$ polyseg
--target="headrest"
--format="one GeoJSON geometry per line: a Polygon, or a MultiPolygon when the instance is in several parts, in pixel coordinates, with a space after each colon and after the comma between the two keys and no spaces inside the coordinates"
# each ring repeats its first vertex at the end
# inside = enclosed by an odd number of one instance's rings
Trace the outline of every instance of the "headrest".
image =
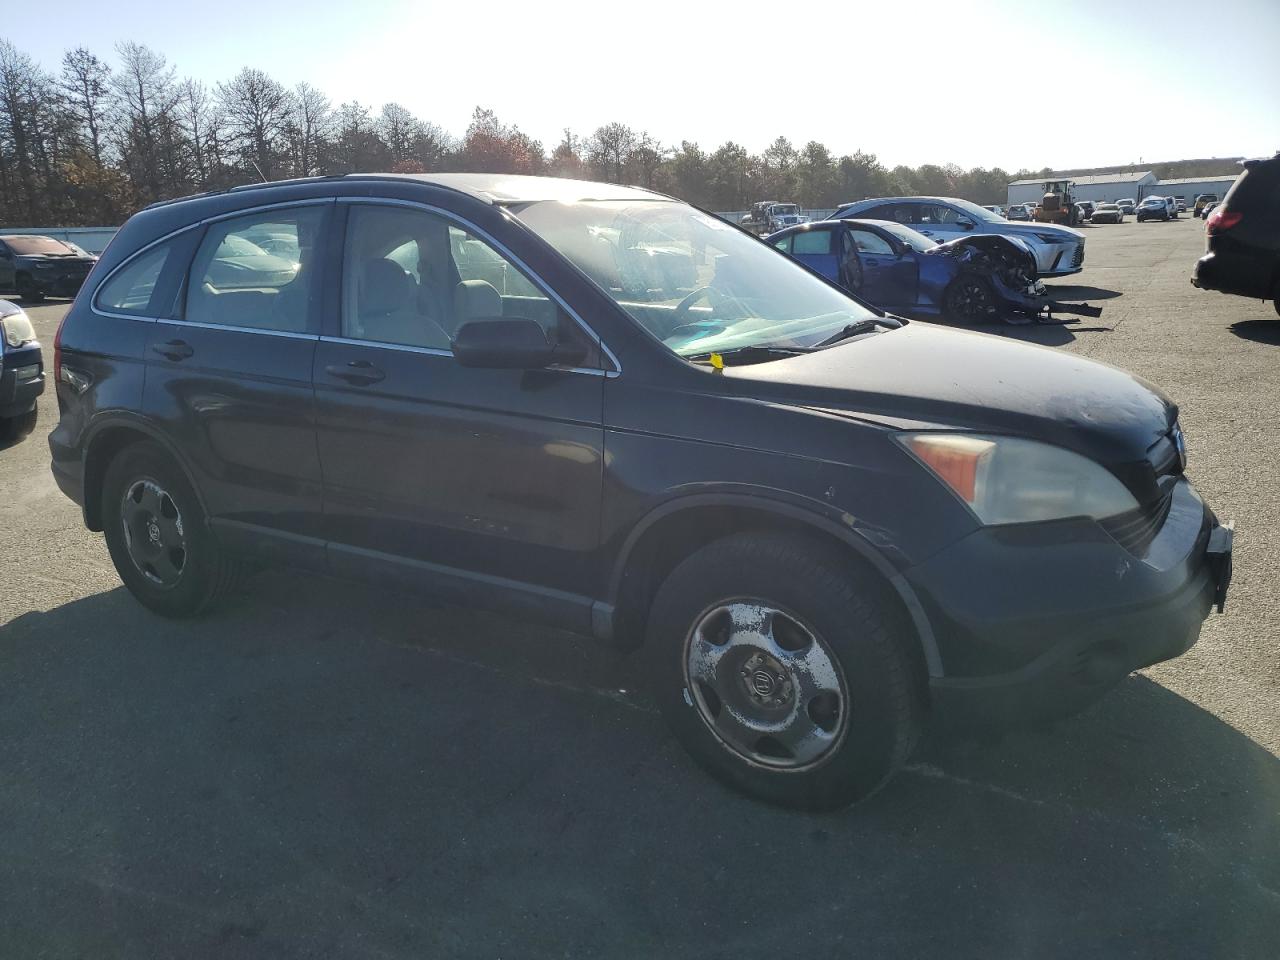
{"type": "Polygon", "coordinates": [[[503,314],[503,306],[501,296],[493,285],[483,280],[474,279],[460,282],[454,289],[454,306],[456,322],[460,325],[470,320],[500,318],[503,314]]]}
{"type": "Polygon", "coordinates": [[[363,268],[360,309],[362,313],[389,313],[409,305],[415,297],[415,285],[411,276],[395,262],[385,258],[367,260],[363,268]]]}

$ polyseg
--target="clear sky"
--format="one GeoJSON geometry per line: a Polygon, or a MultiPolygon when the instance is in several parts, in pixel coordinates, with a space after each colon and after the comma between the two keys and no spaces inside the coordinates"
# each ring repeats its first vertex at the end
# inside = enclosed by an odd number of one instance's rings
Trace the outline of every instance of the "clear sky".
{"type": "Polygon", "coordinates": [[[566,3],[494,0],[438,4],[421,0],[208,0],[61,0],[47,5],[9,0],[14,7],[0,23],[0,34],[53,70],[65,49],[81,44],[108,58],[116,41],[137,40],[166,55],[179,72],[213,84],[247,65],[264,69],[286,85],[309,80],[338,103],[354,99],[375,107],[392,99],[459,136],[478,103],[552,147],[566,125],[582,135],[613,119],[646,130],[668,145],[689,138],[710,149],[731,138],[756,152],[780,134],[799,145],[816,138],[838,153],[867,149],[888,163],[1064,168],[1198,157],[1269,154],[1280,148],[1280,0],[960,0],[708,2],[701,0],[566,3]]]}

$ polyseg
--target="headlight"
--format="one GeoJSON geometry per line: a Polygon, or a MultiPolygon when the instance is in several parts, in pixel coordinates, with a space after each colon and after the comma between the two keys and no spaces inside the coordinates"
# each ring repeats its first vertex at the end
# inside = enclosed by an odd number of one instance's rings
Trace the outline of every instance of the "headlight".
{"type": "Polygon", "coordinates": [[[0,317],[0,328],[3,332],[4,341],[9,347],[17,348],[35,340],[35,332],[27,316],[21,312],[0,317]]]}
{"type": "Polygon", "coordinates": [[[901,439],[906,448],[970,508],[983,524],[990,525],[1030,522],[1081,516],[1102,519],[1138,508],[1135,498],[1118,479],[1099,464],[1066,449],[1018,438],[964,434],[909,434],[901,439]]]}
{"type": "Polygon", "coordinates": [[[1053,244],[1066,243],[1068,238],[1056,234],[1036,233],[1035,235],[1041,242],[1053,244]]]}

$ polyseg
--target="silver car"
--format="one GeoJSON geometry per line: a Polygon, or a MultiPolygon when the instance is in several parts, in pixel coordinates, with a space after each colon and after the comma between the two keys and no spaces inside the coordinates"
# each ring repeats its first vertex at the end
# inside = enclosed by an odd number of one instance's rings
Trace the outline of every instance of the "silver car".
{"type": "Polygon", "coordinates": [[[997,234],[1025,242],[1036,256],[1038,274],[1043,277],[1060,276],[1078,273],[1082,268],[1084,260],[1085,235],[1075,229],[1047,223],[1011,222],[970,201],[954,198],[924,197],[900,197],[869,199],[842,205],[829,219],[870,219],[896,221],[941,242],[976,233],[997,234]]]}

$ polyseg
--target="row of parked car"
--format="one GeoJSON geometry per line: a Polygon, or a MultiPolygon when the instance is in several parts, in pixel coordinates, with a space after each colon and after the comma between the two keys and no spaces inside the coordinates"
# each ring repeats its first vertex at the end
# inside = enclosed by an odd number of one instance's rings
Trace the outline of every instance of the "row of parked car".
{"type": "MultiPolygon", "coordinates": [[[[764,240],[666,196],[610,184],[483,174],[357,175],[253,186],[148,207],[120,229],[58,328],[52,355],[60,418],[49,439],[54,479],[104,540],[120,578],[140,603],[170,618],[201,615],[264,562],[279,562],[499,608],[643,652],[658,705],[688,752],[726,783],[771,802],[826,809],[865,797],[902,765],[927,722],[1015,722],[1076,711],[1138,667],[1182,654],[1230,585],[1232,537],[1189,483],[1177,407],[1148,383],[1087,358],[909,319],[873,306],[872,294],[909,313],[982,295],[958,278],[1028,281],[1081,269],[1085,237],[1067,228],[1013,223],[960,199],[889,197],[845,205],[828,221],[793,226],[764,240]]],[[[6,334],[40,364],[31,325],[5,320],[6,334]]]]}

